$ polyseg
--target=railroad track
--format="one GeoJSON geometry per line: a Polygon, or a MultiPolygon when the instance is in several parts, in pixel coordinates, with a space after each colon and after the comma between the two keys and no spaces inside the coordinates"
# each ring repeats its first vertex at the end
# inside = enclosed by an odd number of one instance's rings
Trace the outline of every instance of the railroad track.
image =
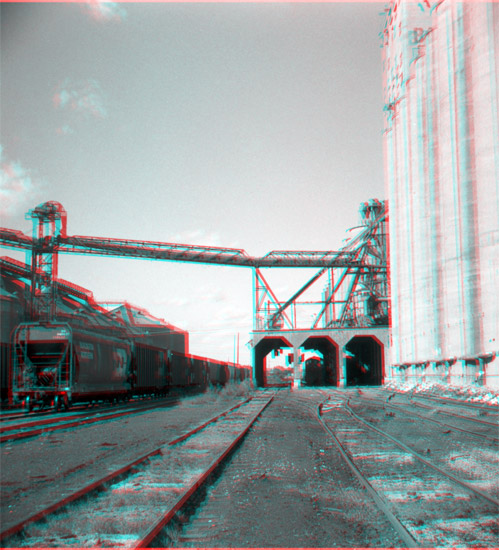
{"type": "MultiPolygon", "coordinates": [[[[21,410],[17,412],[3,412],[0,416],[0,423],[25,419],[28,418],[36,418],[51,415],[61,414],[61,413],[55,413],[53,409],[41,410],[33,411],[29,413],[25,410],[21,410]]],[[[77,412],[88,408],[88,406],[80,405],[73,405],[70,410],[72,414],[72,412],[77,412]]],[[[62,414],[69,414],[67,410],[62,412],[62,414]]]]}
{"type": "Polygon", "coordinates": [[[476,403],[468,402],[456,399],[443,397],[431,396],[419,394],[411,394],[411,397],[426,400],[433,401],[441,404],[446,405],[470,409],[475,409],[483,411],[488,413],[491,412],[499,415],[499,406],[495,405],[488,405],[476,403]]]}
{"type": "MultiPolygon", "coordinates": [[[[441,414],[468,421],[476,424],[480,424],[484,426],[489,426],[495,428],[497,431],[498,425],[497,419],[493,422],[488,421],[481,418],[473,417],[468,415],[464,415],[441,408],[435,409],[435,406],[426,405],[422,403],[418,403],[414,398],[410,398],[410,403],[417,407],[438,412],[438,414],[441,414]]],[[[492,413],[488,410],[487,413],[489,415],[492,413]]],[[[494,413],[496,417],[497,417],[497,413],[494,413]]],[[[482,410],[481,408],[478,410],[482,410]]]]}
{"type": "Polygon", "coordinates": [[[194,429],[122,468],[87,486],[64,497],[60,501],[0,533],[0,539],[3,547],[59,547],[63,546],[94,547],[119,547],[138,548],[148,546],[160,532],[239,443],[260,414],[273,399],[273,395],[266,394],[245,400],[194,429]]]}
{"type": "Polygon", "coordinates": [[[387,399],[383,400],[378,399],[377,396],[373,397],[363,392],[362,395],[350,395],[350,399],[358,400],[358,402],[366,402],[378,405],[384,409],[386,408],[394,410],[409,416],[412,418],[417,417],[432,423],[452,430],[461,432],[484,439],[493,443],[499,442],[498,423],[461,415],[450,412],[445,412],[430,406],[413,403],[411,399],[409,402],[395,404],[387,399]],[[434,413],[440,414],[444,412],[444,414],[460,421],[468,422],[475,425],[474,427],[483,431],[475,431],[451,424],[438,420],[432,416],[416,413],[413,408],[408,408],[410,405],[419,406],[434,413]]]}
{"type": "Polygon", "coordinates": [[[317,415],[324,428],[329,433],[352,470],[385,514],[402,539],[409,547],[475,546],[497,546],[499,539],[496,526],[499,501],[492,495],[431,462],[428,456],[424,456],[359,416],[349,407],[345,396],[336,393],[317,408],[317,415]]]}
{"type": "MultiPolygon", "coordinates": [[[[91,411],[87,410],[80,413],[63,413],[59,415],[52,414],[51,418],[46,418],[39,420],[34,419],[17,424],[0,427],[0,444],[5,442],[12,441],[34,437],[43,433],[68,429],[98,422],[108,421],[130,415],[145,412],[167,405],[174,403],[175,399],[170,397],[165,399],[149,401],[139,401],[131,405],[126,405],[124,409],[110,408],[91,411]]],[[[26,416],[21,419],[26,420],[26,416]]]]}
{"type": "MultiPolygon", "coordinates": [[[[53,407],[44,408],[31,411],[14,409],[15,412],[8,412],[4,411],[0,413],[0,423],[13,421],[30,419],[49,416],[60,417],[73,415],[74,413],[94,411],[104,412],[108,410],[115,410],[119,407],[121,402],[110,403],[109,401],[93,401],[86,403],[79,403],[71,405],[70,409],[63,409],[58,412],[54,411],[53,407]]],[[[128,406],[146,401],[161,399],[165,399],[165,396],[148,395],[150,396],[136,397],[132,398],[123,403],[123,406],[128,406]]],[[[166,396],[167,400],[172,398],[172,392],[166,396]]],[[[173,398],[178,396],[173,394],[173,398]]]]}

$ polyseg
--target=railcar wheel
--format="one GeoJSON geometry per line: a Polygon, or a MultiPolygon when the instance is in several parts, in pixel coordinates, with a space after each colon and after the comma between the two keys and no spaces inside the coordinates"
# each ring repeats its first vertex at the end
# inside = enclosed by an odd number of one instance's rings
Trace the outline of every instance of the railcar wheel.
{"type": "Polygon", "coordinates": [[[54,398],[53,405],[55,412],[59,412],[61,407],[61,400],[59,395],[56,395],[54,398]]]}
{"type": "Polygon", "coordinates": [[[24,401],[24,406],[25,412],[29,413],[32,412],[33,408],[33,405],[32,400],[30,396],[27,396],[24,401]]]}

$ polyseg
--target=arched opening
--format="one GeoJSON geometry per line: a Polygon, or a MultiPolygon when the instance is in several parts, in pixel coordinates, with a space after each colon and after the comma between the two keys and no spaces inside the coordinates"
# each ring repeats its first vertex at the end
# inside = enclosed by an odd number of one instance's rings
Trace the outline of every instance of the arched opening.
{"type": "Polygon", "coordinates": [[[306,351],[312,351],[317,353],[305,360],[304,378],[303,383],[308,386],[338,386],[338,347],[336,343],[327,336],[321,337],[310,337],[300,346],[306,351]]]}
{"type": "Polygon", "coordinates": [[[372,336],[356,336],[349,341],[345,346],[346,364],[346,386],[373,385],[381,385],[383,380],[383,344],[376,338],[372,336]]]}
{"type": "MultiPolygon", "coordinates": [[[[268,337],[260,341],[253,349],[253,356],[255,372],[255,382],[257,387],[266,387],[270,385],[283,385],[286,383],[284,377],[285,372],[275,372],[272,376],[268,375],[267,363],[268,355],[272,352],[274,356],[282,357],[282,361],[283,365],[289,366],[288,354],[285,352],[285,348],[292,348],[291,344],[284,338],[278,337],[268,337]]],[[[292,375],[291,366],[286,370],[292,375]]],[[[278,370],[284,370],[284,368],[278,370]]]]}

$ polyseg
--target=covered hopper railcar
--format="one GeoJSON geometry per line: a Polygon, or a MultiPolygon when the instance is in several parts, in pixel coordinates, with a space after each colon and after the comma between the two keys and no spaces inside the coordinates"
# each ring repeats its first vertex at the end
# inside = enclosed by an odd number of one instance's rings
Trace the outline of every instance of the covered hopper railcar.
{"type": "Polygon", "coordinates": [[[67,408],[73,402],[125,398],[131,390],[131,373],[132,345],[127,340],[72,327],[67,323],[55,324],[27,323],[19,325],[14,334],[12,392],[15,399],[24,401],[27,409],[31,410],[35,404],[67,408]]]}

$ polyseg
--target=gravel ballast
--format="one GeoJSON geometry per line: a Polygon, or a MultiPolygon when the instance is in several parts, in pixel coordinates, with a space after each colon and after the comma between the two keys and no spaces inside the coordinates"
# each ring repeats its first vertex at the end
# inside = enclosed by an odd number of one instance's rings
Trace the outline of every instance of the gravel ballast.
{"type": "Polygon", "coordinates": [[[154,547],[398,547],[404,544],[353,475],[315,416],[315,408],[325,397],[319,391],[301,390],[297,392],[279,392],[273,402],[263,413],[231,460],[221,470],[203,500],[199,499],[181,514],[175,528],[170,527],[152,543],[154,547]]]}

